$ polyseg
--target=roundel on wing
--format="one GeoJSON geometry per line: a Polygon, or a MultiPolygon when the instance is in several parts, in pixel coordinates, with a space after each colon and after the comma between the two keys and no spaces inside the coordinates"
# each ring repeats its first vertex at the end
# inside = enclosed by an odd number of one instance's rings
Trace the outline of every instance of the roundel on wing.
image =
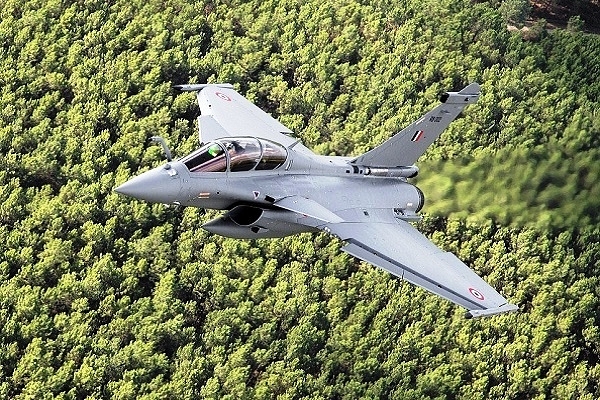
{"type": "Polygon", "coordinates": [[[216,92],[215,95],[220,98],[226,101],[231,101],[231,98],[228,96],[220,92],[216,92]]]}
{"type": "Polygon", "coordinates": [[[483,301],[485,298],[482,293],[477,290],[473,288],[469,288],[469,292],[477,299],[481,301],[483,301]]]}

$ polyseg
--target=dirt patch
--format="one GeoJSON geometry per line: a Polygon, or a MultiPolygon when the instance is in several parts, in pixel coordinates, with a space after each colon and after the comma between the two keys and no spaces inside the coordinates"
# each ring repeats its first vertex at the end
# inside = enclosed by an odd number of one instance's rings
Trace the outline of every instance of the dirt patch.
{"type": "Polygon", "coordinates": [[[531,1],[531,20],[535,21],[540,19],[544,19],[551,25],[557,28],[566,28],[570,18],[574,16],[579,16],[584,23],[583,30],[592,33],[600,33],[600,0],[556,0],[540,1],[531,1]]]}

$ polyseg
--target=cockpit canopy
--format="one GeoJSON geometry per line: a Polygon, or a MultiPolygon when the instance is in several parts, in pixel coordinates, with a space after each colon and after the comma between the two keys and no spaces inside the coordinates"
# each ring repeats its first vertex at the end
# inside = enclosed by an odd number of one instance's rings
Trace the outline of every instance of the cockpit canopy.
{"type": "Polygon", "coordinates": [[[182,160],[190,172],[222,172],[229,171],[234,172],[256,170],[272,170],[281,166],[285,161],[287,157],[287,150],[282,146],[269,140],[247,137],[242,137],[238,138],[226,138],[211,142],[199,149],[182,160]]]}

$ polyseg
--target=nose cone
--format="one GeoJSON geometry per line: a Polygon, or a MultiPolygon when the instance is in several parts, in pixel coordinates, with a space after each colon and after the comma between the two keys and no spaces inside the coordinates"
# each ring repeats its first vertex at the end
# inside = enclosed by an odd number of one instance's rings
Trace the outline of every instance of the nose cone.
{"type": "Polygon", "coordinates": [[[131,197],[151,202],[164,203],[172,203],[177,201],[181,190],[181,182],[176,170],[171,167],[164,166],[153,169],[133,178],[114,189],[118,193],[131,197]]]}

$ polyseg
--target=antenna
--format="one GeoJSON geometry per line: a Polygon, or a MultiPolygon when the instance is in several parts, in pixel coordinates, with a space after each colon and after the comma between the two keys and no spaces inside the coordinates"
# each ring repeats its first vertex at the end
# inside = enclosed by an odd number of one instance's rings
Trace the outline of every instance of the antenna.
{"type": "Polygon", "coordinates": [[[163,149],[164,152],[168,162],[172,161],[172,157],[171,152],[165,140],[160,136],[154,136],[149,139],[153,142],[158,143],[159,143],[163,149]]]}

